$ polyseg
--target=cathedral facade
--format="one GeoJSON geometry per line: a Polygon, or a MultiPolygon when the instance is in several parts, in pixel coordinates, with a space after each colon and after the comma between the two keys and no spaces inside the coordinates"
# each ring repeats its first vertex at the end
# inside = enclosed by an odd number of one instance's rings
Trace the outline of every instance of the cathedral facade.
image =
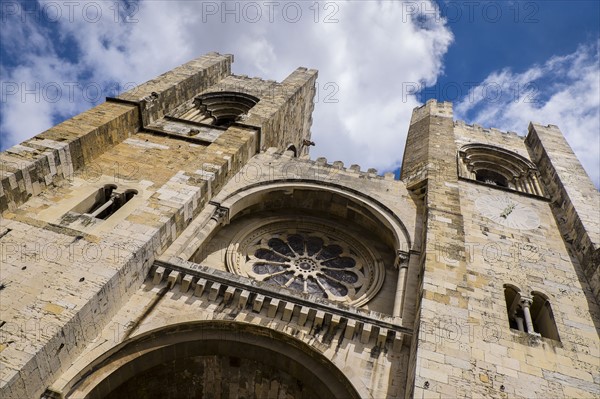
{"type": "Polygon", "coordinates": [[[300,67],[281,82],[231,74],[232,56],[210,53],[166,73],[1,153],[0,397],[5,398],[443,398],[447,397],[540,398],[598,397],[600,393],[600,221],[600,196],[557,126],[531,123],[526,137],[453,120],[452,104],[431,100],[413,111],[400,176],[308,157],[317,71],[300,67]]]}

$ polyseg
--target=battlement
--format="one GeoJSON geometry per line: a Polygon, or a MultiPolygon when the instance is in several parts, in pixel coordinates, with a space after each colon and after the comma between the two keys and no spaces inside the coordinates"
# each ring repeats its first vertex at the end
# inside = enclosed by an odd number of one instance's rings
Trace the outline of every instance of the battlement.
{"type": "MultiPolygon", "coordinates": [[[[426,103],[413,109],[413,114],[411,120],[411,125],[428,115],[432,115],[444,117],[453,117],[453,103],[445,101],[443,102],[439,102],[435,99],[429,99],[426,103]]],[[[522,140],[524,140],[524,135],[520,135],[513,131],[505,131],[492,127],[484,127],[478,124],[469,124],[462,120],[454,120],[454,126],[472,130],[473,131],[488,134],[497,134],[508,135],[518,137],[522,140]]],[[[557,127],[553,125],[548,125],[551,126],[557,127]]]]}
{"type": "Polygon", "coordinates": [[[522,140],[525,140],[525,136],[519,134],[513,131],[505,131],[492,127],[487,128],[475,123],[473,124],[469,124],[462,120],[454,120],[454,127],[460,127],[471,130],[477,132],[488,134],[508,135],[517,138],[517,137],[522,140]]]}
{"type": "Polygon", "coordinates": [[[312,77],[317,75],[318,71],[314,69],[309,69],[305,67],[299,67],[281,82],[271,79],[263,79],[260,77],[252,77],[242,74],[240,75],[232,74],[226,77],[206,91],[227,91],[251,94],[263,100],[274,101],[280,96],[286,98],[292,96],[298,89],[295,84],[290,84],[293,77],[312,77]]]}
{"type": "Polygon", "coordinates": [[[437,116],[446,117],[452,118],[453,114],[453,104],[450,102],[439,102],[434,99],[429,99],[426,103],[421,106],[414,108],[411,120],[411,125],[415,123],[429,115],[433,116],[437,116]]]}
{"type": "MultiPolygon", "coordinates": [[[[327,158],[323,157],[319,157],[316,159],[295,158],[296,161],[330,169],[337,173],[342,172],[350,176],[368,179],[387,180],[389,181],[396,180],[394,172],[387,172],[382,175],[379,175],[377,169],[373,168],[369,168],[366,170],[362,169],[360,165],[356,164],[353,164],[349,167],[344,167],[343,161],[338,161],[328,162],[327,158]]],[[[294,158],[294,154],[292,150],[282,151],[275,147],[268,148],[265,153],[290,159],[294,158]]]]}

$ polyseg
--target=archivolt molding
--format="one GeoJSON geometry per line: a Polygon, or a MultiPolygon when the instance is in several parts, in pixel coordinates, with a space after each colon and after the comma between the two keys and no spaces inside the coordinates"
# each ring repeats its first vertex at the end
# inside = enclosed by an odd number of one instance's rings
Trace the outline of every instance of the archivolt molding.
{"type": "Polygon", "coordinates": [[[251,108],[259,102],[258,98],[248,94],[236,92],[217,92],[205,93],[194,98],[193,105],[190,109],[186,109],[175,113],[175,117],[191,121],[210,125],[223,126],[225,127],[246,115],[251,108]]]}
{"type": "MultiPolygon", "coordinates": [[[[278,362],[277,367],[292,367],[298,378],[311,380],[327,392],[323,392],[325,397],[351,397],[356,398],[369,396],[367,392],[357,392],[358,384],[352,384],[337,365],[308,343],[286,333],[253,324],[221,320],[187,322],[169,325],[145,332],[113,347],[91,362],[63,387],[62,391],[65,398],[103,398],[122,382],[153,367],[181,356],[207,355],[230,355],[228,347],[235,351],[237,346],[259,347],[260,349],[274,354],[271,358],[278,362]],[[216,342],[230,342],[232,345],[215,345],[216,342]],[[300,367],[295,367],[290,363],[296,363],[300,367]]],[[[240,355],[238,347],[236,355],[240,355]]]]}
{"type": "Polygon", "coordinates": [[[286,190],[291,194],[296,189],[330,192],[345,198],[368,209],[372,216],[381,224],[382,228],[387,229],[392,233],[394,245],[398,250],[409,251],[412,247],[411,239],[407,229],[399,218],[388,208],[376,200],[352,189],[329,182],[291,181],[268,181],[249,185],[222,198],[217,197],[212,203],[228,210],[228,221],[250,206],[263,200],[264,196],[271,192],[286,190]]]}
{"type": "Polygon", "coordinates": [[[462,146],[458,153],[458,166],[459,176],[466,179],[474,180],[511,189],[517,191],[535,195],[543,196],[544,194],[539,181],[539,173],[535,165],[530,161],[521,155],[505,149],[491,145],[485,144],[475,143],[462,146]]]}

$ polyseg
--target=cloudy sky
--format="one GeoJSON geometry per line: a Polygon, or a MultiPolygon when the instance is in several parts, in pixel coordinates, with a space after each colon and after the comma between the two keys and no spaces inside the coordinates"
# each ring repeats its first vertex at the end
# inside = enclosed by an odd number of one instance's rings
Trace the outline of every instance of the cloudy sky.
{"type": "Polygon", "coordinates": [[[0,71],[2,82],[0,122],[2,150],[37,134],[51,126],[174,67],[209,51],[235,54],[234,73],[282,80],[299,65],[319,69],[318,94],[314,116],[312,157],[322,156],[384,171],[395,170],[400,166],[411,110],[430,98],[454,101],[455,119],[525,134],[529,120],[559,126],[597,187],[600,183],[600,78],[599,74],[600,10],[598,1],[322,1],[142,1],[25,1],[1,1],[0,71]]]}

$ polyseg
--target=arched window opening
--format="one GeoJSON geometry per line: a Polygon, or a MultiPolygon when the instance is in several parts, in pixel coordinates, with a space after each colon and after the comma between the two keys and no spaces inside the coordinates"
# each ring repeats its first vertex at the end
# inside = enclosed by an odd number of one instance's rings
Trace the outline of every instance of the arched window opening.
{"type": "Polygon", "coordinates": [[[499,173],[489,170],[484,169],[476,172],[476,180],[481,182],[507,188],[509,187],[508,181],[504,176],[499,173]]]}
{"type": "Polygon", "coordinates": [[[533,299],[531,306],[531,316],[534,330],[543,337],[559,341],[560,340],[550,303],[546,297],[542,294],[534,292],[532,293],[533,299]]]}
{"type": "Polygon", "coordinates": [[[174,113],[173,117],[203,124],[226,128],[230,126],[241,119],[259,100],[258,98],[244,93],[228,92],[221,92],[205,93],[194,98],[192,106],[189,105],[184,109],[174,113]]]}
{"type": "Polygon", "coordinates": [[[105,220],[113,214],[130,200],[137,194],[137,190],[127,190],[122,193],[117,192],[113,190],[102,205],[94,210],[88,213],[95,218],[105,220]]]}
{"type": "Polygon", "coordinates": [[[117,188],[117,186],[113,184],[108,184],[100,188],[94,197],[95,201],[89,210],[88,210],[83,213],[88,213],[92,214],[100,208],[111,198],[112,194],[117,188]]]}
{"type": "Polygon", "coordinates": [[[137,190],[131,189],[129,189],[124,192],[125,199],[125,203],[132,199],[134,196],[138,194],[137,190]]]}
{"type": "Polygon", "coordinates": [[[298,155],[296,148],[294,145],[289,145],[286,150],[287,151],[292,151],[294,155],[294,157],[297,157],[298,155]]]}
{"type": "Polygon", "coordinates": [[[459,177],[463,179],[472,180],[507,189],[540,196],[544,196],[544,192],[540,183],[539,174],[534,163],[523,156],[503,148],[481,143],[471,143],[460,148],[457,156],[459,177]]]}
{"type": "Polygon", "coordinates": [[[550,304],[546,296],[538,292],[532,292],[532,298],[522,296],[518,288],[505,283],[504,288],[505,299],[510,328],[533,335],[551,339],[559,341],[560,339],[550,304]]]}
{"type": "Polygon", "coordinates": [[[521,296],[518,290],[509,285],[504,285],[504,291],[508,317],[510,328],[524,332],[526,332],[526,328],[524,322],[524,313],[520,303],[521,296]]]}

